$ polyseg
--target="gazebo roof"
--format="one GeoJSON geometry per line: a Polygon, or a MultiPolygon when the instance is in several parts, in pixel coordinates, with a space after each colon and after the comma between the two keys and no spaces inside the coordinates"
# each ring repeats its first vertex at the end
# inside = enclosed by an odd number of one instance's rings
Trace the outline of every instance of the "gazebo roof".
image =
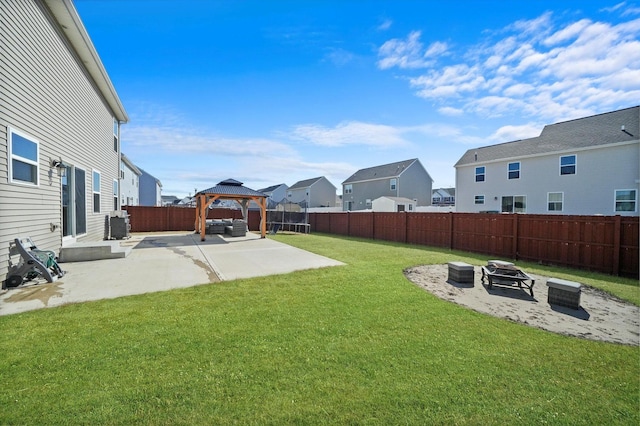
{"type": "Polygon", "coordinates": [[[261,192],[243,186],[243,183],[233,179],[228,179],[219,183],[215,186],[198,192],[198,194],[217,195],[243,197],[267,197],[267,195],[261,192]]]}

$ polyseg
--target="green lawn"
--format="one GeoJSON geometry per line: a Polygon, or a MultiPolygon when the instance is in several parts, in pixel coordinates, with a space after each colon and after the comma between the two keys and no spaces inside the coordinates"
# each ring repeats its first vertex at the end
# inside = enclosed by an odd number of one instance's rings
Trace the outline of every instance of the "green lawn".
{"type": "MultiPolygon", "coordinates": [[[[159,293],[46,309],[0,318],[0,387],[0,424],[385,424],[640,424],[640,348],[584,340],[562,336],[477,313],[439,299],[413,285],[401,273],[405,267],[459,260],[479,265],[487,257],[425,248],[319,235],[277,235],[274,239],[343,261],[347,266],[221,283],[159,293]]],[[[554,276],[568,277],[597,286],[638,302],[638,281],[555,269],[554,276]]],[[[551,270],[535,265],[526,265],[529,272],[549,275],[551,270]]]]}

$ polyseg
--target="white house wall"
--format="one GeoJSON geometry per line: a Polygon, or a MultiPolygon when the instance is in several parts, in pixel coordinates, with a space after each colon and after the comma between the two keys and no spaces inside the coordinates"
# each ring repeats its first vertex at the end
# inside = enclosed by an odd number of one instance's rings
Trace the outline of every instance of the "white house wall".
{"type": "Polygon", "coordinates": [[[79,66],[65,39],[44,6],[33,0],[3,1],[1,2],[0,25],[0,123],[0,279],[4,279],[8,265],[8,245],[15,237],[30,236],[39,247],[58,251],[62,244],[61,219],[61,180],[57,169],[51,167],[51,159],[57,159],[85,171],[86,224],[88,232],[76,236],[78,240],[100,240],[104,238],[106,216],[113,208],[113,182],[118,176],[118,153],[114,148],[114,128],[113,115],[88,78],[84,69],[79,66]],[[11,183],[8,171],[8,131],[10,127],[28,136],[39,143],[39,186],[11,183]],[[100,213],[93,213],[92,175],[94,170],[101,174],[100,213]]]}
{"type": "Polygon", "coordinates": [[[121,161],[121,172],[120,189],[121,193],[120,198],[121,207],[130,205],[131,206],[135,206],[139,205],[140,193],[140,187],[139,183],[140,179],[139,175],[123,161],[121,161]]]}
{"type": "Polygon", "coordinates": [[[628,215],[637,216],[639,212],[615,212],[615,190],[628,189],[638,189],[639,175],[640,144],[636,142],[616,145],[605,145],[594,148],[564,152],[525,158],[459,166],[456,170],[456,209],[460,212],[501,211],[501,196],[526,196],[526,213],[536,214],[599,215],[628,215]],[[560,156],[576,154],[576,175],[560,175],[560,156]],[[560,192],[564,193],[563,212],[548,211],[548,192],[560,192]],[[520,161],[520,179],[508,180],[508,163],[520,161]],[[475,168],[479,166],[485,166],[485,182],[475,182],[475,168]],[[476,195],[485,195],[485,205],[475,205],[476,195]]]}

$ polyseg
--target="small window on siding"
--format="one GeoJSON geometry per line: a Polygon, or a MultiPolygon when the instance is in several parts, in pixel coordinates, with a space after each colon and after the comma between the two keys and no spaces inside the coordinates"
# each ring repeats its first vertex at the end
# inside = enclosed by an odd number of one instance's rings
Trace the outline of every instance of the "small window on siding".
{"type": "Polygon", "coordinates": [[[118,185],[118,181],[119,180],[115,179],[113,181],[113,209],[115,210],[119,210],[118,199],[118,192],[119,194],[118,185]]]}
{"type": "Polygon", "coordinates": [[[475,167],[475,181],[478,182],[484,182],[485,180],[485,166],[475,167]]]}
{"type": "Polygon", "coordinates": [[[483,205],[485,202],[485,196],[483,195],[476,195],[474,198],[474,203],[477,205],[483,205]]]}
{"type": "Polygon", "coordinates": [[[520,162],[514,162],[508,164],[508,179],[519,179],[520,177],[520,162]]]}
{"type": "Polygon", "coordinates": [[[634,189],[626,189],[622,190],[615,190],[615,212],[633,212],[637,211],[637,191],[634,189]]]}
{"type": "Polygon", "coordinates": [[[397,187],[397,179],[393,178],[394,179],[390,179],[390,189],[391,191],[395,191],[397,187]]]}
{"type": "Polygon", "coordinates": [[[346,184],[344,187],[344,194],[351,194],[352,192],[352,184],[346,184]]]}
{"type": "Polygon", "coordinates": [[[566,156],[560,156],[560,175],[571,175],[576,174],[576,155],[570,155],[566,156]]]}
{"type": "Polygon", "coordinates": [[[552,193],[548,193],[548,211],[558,212],[562,212],[563,210],[563,195],[565,195],[561,192],[554,192],[552,193]]]}
{"type": "Polygon", "coordinates": [[[366,199],[366,205],[367,207],[371,207],[372,204],[372,200],[370,199],[366,199]]]}
{"type": "Polygon", "coordinates": [[[11,129],[9,131],[9,145],[10,159],[9,163],[10,177],[10,182],[26,184],[37,186],[39,183],[39,142],[31,137],[11,129]]]}
{"type": "Polygon", "coordinates": [[[92,185],[93,192],[93,213],[100,213],[100,194],[101,180],[101,176],[100,172],[93,170],[93,187],[92,185]]]}

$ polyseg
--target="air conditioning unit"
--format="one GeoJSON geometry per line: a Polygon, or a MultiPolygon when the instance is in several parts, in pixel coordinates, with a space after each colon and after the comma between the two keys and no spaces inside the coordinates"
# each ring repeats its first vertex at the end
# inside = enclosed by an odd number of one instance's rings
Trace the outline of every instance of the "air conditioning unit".
{"type": "Polygon", "coordinates": [[[116,210],[111,212],[110,219],[110,237],[113,239],[122,239],[130,237],[130,224],[129,217],[127,211],[121,210],[116,210]]]}

